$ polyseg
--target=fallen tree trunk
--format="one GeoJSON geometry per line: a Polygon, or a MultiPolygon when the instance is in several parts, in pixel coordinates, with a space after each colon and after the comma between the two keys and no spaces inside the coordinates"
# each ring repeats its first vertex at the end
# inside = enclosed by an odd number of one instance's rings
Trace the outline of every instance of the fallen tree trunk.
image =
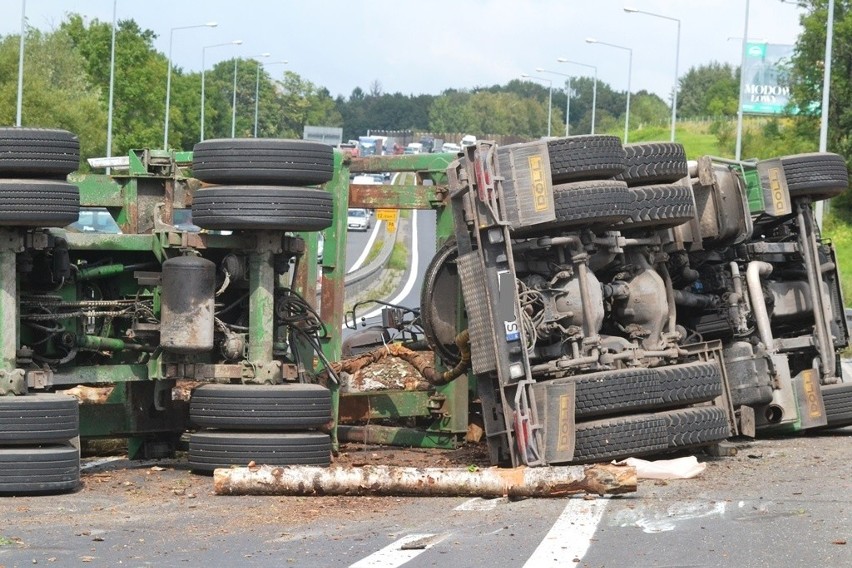
{"type": "Polygon", "coordinates": [[[387,466],[337,467],[328,468],[309,466],[265,466],[218,469],[214,471],[214,492],[219,495],[380,495],[512,497],[559,497],[576,493],[605,494],[619,494],[637,491],[636,469],[632,467],[607,464],[587,466],[565,466],[509,469],[491,468],[478,470],[443,468],[423,468],[387,466]]]}

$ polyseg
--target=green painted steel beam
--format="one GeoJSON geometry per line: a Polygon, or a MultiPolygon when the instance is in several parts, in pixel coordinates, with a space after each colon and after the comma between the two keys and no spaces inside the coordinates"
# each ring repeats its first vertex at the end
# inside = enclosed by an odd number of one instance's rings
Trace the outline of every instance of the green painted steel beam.
{"type": "Polygon", "coordinates": [[[425,391],[387,391],[340,394],[340,422],[353,422],[384,419],[392,419],[410,417],[425,417],[431,415],[429,407],[430,393],[425,391]]]}
{"type": "Polygon", "coordinates": [[[442,202],[447,192],[446,186],[428,186],[416,184],[392,185],[371,185],[353,184],[350,188],[349,207],[405,209],[434,209],[437,203],[442,202]]]}
{"type": "Polygon", "coordinates": [[[351,173],[369,173],[402,172],[414,171],[428,175],[428,172],[444,172],[451,162],[459,157],[452,153],[434,153],[432,154],[388,155],[357,158],[350,158],[349,169],[351,173]]]}

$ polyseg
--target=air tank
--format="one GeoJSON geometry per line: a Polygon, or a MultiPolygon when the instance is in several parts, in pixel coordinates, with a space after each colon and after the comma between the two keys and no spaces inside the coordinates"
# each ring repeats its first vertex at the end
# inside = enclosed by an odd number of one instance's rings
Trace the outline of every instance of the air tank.
{"type": "Polygon", "coordinates": [[[182,256],[166,260],[162,266],[162,277],[160,343],[164,349],[174,353],[189,354],[206,352],[212,350],[214,343],[214,321],[215,265],[212,261],[195,256],[182,256]]]}

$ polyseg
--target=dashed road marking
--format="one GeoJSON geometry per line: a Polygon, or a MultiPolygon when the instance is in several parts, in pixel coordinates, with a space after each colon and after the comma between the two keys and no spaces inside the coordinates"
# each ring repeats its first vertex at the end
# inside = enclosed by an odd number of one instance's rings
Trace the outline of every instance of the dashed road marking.
{"type": "Polygon", "coordinates": [[[479,497],[475,497],[454,508],[457,511],[488,511],[493,510],[500,504],[507,503],[508,499],[504,497],[503,498],[485,499],[479,497]]]}
{"type": "Polygon", "coordinates": [[[605,498],[600,498],[595,500],[569,499],[568,503],[560,516],[553,525],[548,533],[524,565],[525,568],[537,568],[562,567],[581,560],[587,551],[609,501],[605,498]]]}
{"type": "Polygon", "coordinates": [[[351,565],[350,568],[396,568],[410,561],[428,549],[446,538],[448,534],[412,534],[399,539],[382,549],[366,557],[351,565]]]}

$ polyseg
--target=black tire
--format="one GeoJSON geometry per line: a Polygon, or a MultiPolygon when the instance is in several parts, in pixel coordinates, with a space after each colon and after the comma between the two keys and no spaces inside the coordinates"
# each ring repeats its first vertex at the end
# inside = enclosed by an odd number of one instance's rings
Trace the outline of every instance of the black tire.
{"type": "Polygon", "coordinates": [[[62,179],[79,168],[80,158],[80,144],[76,134],[63,130],[53,129],[0,127],[0,177],[10,177],[62,179]]]}
{"type": "Polygon", "coordinates": [[[259,465],[305,465],[330,466],[331,440],[328,434],[316,432],[284,433],[255,433],[218,431],[216,432],[198,432],[190,435],[188,459],[191,470],[201,472],[211,472],[217,468],[235,466],[244,466],[253,461],[259,465]]]}
{"type": "Polygon", "coordinates": [[[440,248],[430,262],[424,275],[421,291],[421,322],[426,340],[430,347],[441,359],[445,366],[454,367],[460,360],[460,355],[455,342],[458,299],[461,293],[461,285],[456,263],[458,251],[455,239],[450,239],[440,248]]]}
{"type": "Polygon", "coordinates": [[[630,187],[644,185],[673,183],[689,175],[685,151],[681,144],[666,142],[649,142],[624,145],[626,157],[626,168],[615,178],[625,181],[630,187]]]}
{"type": "Polygon", "coordinates": [[[34,394],[22,396],[8,396],[0,397],[0,445],[19,444],[47,444],[67,441],[79,435],[79,411],[77,399],[69,396],[58,394],[34,394]]]}
{"type": "Polygon", "coordinates": [[[0,447],[0,494],[28,494],[72,491],[80,485],[80,466],[79,451],[69,444],[28,447],[0,447]]]}
{"type": "Polygon", "coordinates": [[[624,182],[613,180],[591,180],[562,184],[553,186],[553,191],[556,219],[552,222],[530,226],[516,232],[520,234],[534,233],[546,230],[585,227],[604,227],[620,222],[628,217],[628,210],[634,198],[624,182]]]}
{"type": "Polygon", "coordinates": [[[216,139],[200,142],[193,147],[193,175],[201,181],[215,184],[312,185],[325,183],[333,178],[333,148],[326,144],[300,140],[272,139],[216,139]]]}
{"type": "Polygon", "coordinates": [[[583,135],[547,141],[553,184],[557,184],[574,181],[610,178],[622,172],[625,166],[625,154],[620,140],[617,136],[601,135],[583,135]]]}
{"type": "Polygon", "coordinates": [[[668,442],[669,448],[683,448],[699,446],[726,439],[731,435],[728,419],[723,408],[712,406],[699,406],[669,411],[659,414],[665,418],[667,426],[668,442]]]}
{"type": "Polygon", "coordinates": [[[824,200],[841,194],[847,190],[849,182],[849,176],[845,161],[842,156],[831,153],[809,153],[780,157],[791,198],[808,197],[814,200],[824,200]]]}
{"type": "Polygon", "coordinates": [[[667,407],[710,401],[724,394],[721,370],[716,362],[695,362],[686,364],[655,368],[654,370],[658,373],[660,389],[663,404],[667,407]]]}
{"type": "Polygon", "coordinates": [[[828,421],[828,427],[836,427],[852,425],[852,383],[839,383],[837,384],[822,386],[821,389],[828,421]]]}
{"type": "Polygon", "coordinates": [[[195,192],[192,205],[192,215],[193,223],[202,228],[216,230],[251,229],[259,229],[289,231],[319,231],[328,227],[332,224],[333,202],[333,195],[322,190],[288,187],[250,186],[239,187],[229,186],[203,188],[195,192]]]}
{"type": "Polygon", "coordinates": [[[331,422],[331,395],[328,389],[318,384],[296,384],[272,385],[208,384],[194,390],[190,402],[190,420],[198,426],[205,428],[218,428],[230,430],[274,431],[289,429],[306,429],[320,427],[331,422]]]}
{"type": "Polygon", "coordinates": [[[60,181],[21,179],[0,179],[0,226],[39,227],[63,227],[77,221],[79,217],[80,203],[79,188],[75,185],[60,181]]]}
{"type": "Polygon", "coordinates": [[[680,225],[693,219],[695,212],[695,206],[691,188],[678,184],[673,185],[655,185],[630,188],[633,199],[628,209],[629,217],[618,226],[622,230],[628,230],[652,227],[656,229],[670,228],[680,225]]]}
{"type": "Polygon", "coordinates": [[[581,463],[619,459],[664,451],[668,448],[668,432],[666,418],[657,414],[643,414],[639,415],[624,416],[577,423],[575,427],[575,440],[574,463],[581,463]]]}
{"type": "Polygon", "coordinates": [[[557,380],[570,380],[576,383],[576,398],[575,415],[577,419],[585,419],[609,415],[633,413],[640,411],[657,410],[712,400],[723,393],[721,375],[717,364],[698,362],[682,365],[649,369],[641,368],[606,371],[557,380]]]}

